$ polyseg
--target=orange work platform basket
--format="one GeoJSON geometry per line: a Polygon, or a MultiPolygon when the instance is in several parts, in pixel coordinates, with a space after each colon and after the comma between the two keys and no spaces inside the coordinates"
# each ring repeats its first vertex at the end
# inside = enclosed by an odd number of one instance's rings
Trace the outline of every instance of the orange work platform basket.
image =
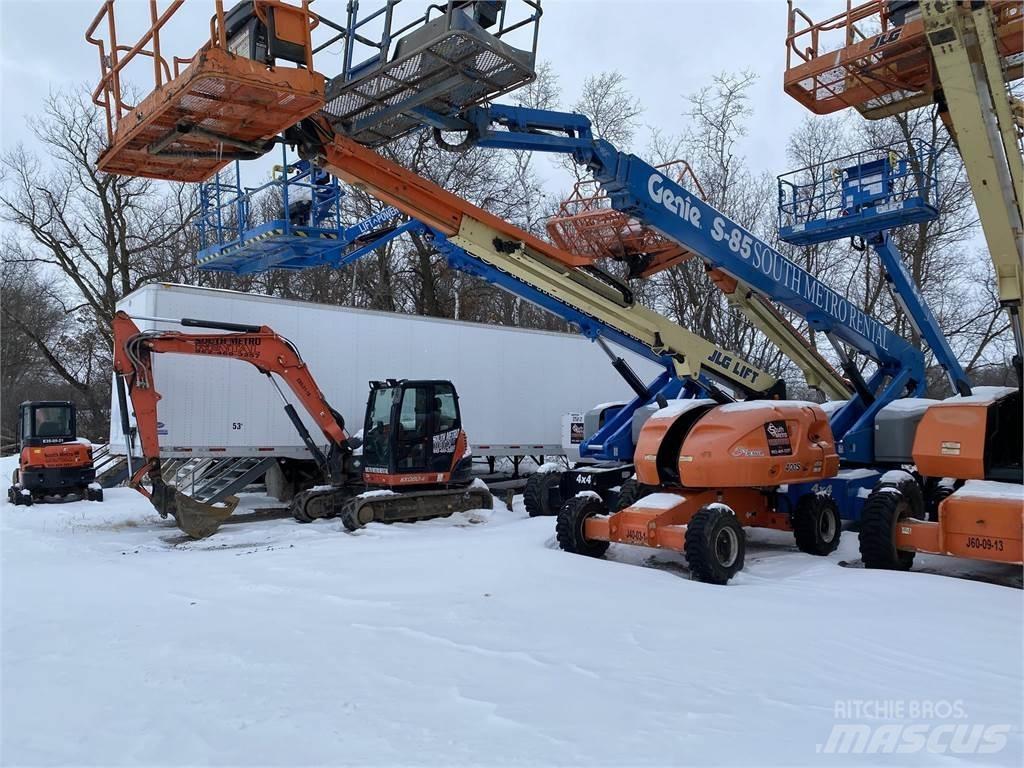
{"type": "Polygon", "coordinates": [[[150,26],[133,46],[118,44],[114,13],[114,0],[106,0],[86,33],[86,39],[99,47],[102,78],[93,93],[93,101],[105,109],[108,146],[97,161],[101,172],[187,182],[203,181],[233,160],[255,158],[264,153],[278,134],[324,106],[325,78],[313,70],[310,33],[318,18],[308,10],[308,0],[297,6],[278,0],[258,0],[237,5],[226,15],[221,0],[217,0],[210,24],[210,38],[192,58],[174,57],[170,66],[161,53],[160,31],[185,0],[175,0],[159,15],[156,0],[150,1],[150,26]],[[140,57],[151,58],[154,89],[135,106],[126,103],[126,68],[140,57]],[[97,35],[105,20],[106,40],[97,35]],[[280,66],[279,59],[291,62],[294,66],[280,66]]]}
{"type": "MultiPolygon", "coordinates": [[[[932,103],[938,84],[919,2],[872,0],[856,6],[847,0],[847,10],[817,23],[789,0],[787,55],[784,90],[815,114],[828,114],[851,106],[870,119],[882,118],[932,103]]],[[[986,5],[992,16],[999,55],[1010,79],[1020,76],[1020,55],[1024,47],[1024,17],[1021,0],[993,0],[986,5]]]]}
{"type": "MultiPolygon", "coordinates": [[[[686,260],[693,255],[690,251],[634,218],[611,207],[610,199],[594,180],[576,182],[572,195],[561,203],[557,214],[546,222],[547,234],[558,247],[573,254],[594,260],[608,258],[628,262],[632,276],[645,277],[686,260]]],[[[706,196],[687,162],[678,160],[656,166],[665,175],[670,177],[702,199],[706,196]]]]}

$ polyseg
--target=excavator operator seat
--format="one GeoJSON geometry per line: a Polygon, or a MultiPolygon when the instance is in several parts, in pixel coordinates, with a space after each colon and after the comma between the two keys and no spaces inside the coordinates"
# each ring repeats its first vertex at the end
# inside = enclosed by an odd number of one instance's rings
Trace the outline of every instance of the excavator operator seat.
{"type": "Polygon", "coordinates": [[[541,11],[539,0],[450,0],[445,4],[432,5],[424,16],[398,30],[392,31],[393,8],[402,0],[386,0],[386,24],[374,40],[366,27],[380,15],[380,10],[364,18],[351,20],[345,40],[343,72],[328,83],[325,112],[334,128],[366,146],[377,147],[394,140],[426,124],[436,128],[452,130],[451,119],[468,108],[497,97],[534,80],[537,33],[541,11]],[[354,63],[357,48],[368,48],[370,55],[354,63]],[[440,9],[441,16],[430,17],[440,9]]]}

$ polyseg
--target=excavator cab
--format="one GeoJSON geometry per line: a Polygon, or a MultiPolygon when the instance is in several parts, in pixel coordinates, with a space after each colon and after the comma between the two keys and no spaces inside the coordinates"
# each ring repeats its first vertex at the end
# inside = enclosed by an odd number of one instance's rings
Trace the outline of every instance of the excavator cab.
{"type": "Polygon", "coordinates": [[[14,472],[8,494],[9,501],[16,505],[31,505],[33,501],[49,497],[73,494],[92,501],[102,501],[102,490],[96,484],[91,447],[78,441],[76,433],[77,415],[74,403],[67,401],[26,401],[19,406],[18,437],[20,454],[19,465],[14,472]]]}
{"type": "Polygon", "coordinates": [[[468,454],[466,437],[462,431],[458,398],[454,385],[447,380],[389,380],[371,382],[364,429],[362,462],[364,478],[368,485],[384,486],[447,483],[460,484],[469,483],[471,458],[468,454]]]}

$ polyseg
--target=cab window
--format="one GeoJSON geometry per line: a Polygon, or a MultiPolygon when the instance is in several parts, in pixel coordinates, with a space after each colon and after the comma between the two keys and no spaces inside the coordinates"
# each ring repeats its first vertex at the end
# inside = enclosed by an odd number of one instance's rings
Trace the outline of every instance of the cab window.
{"type": "Polygon", "coordinates": [[[61,406],[41,406],[34,408],[34,427],[33,434],[37,437],[45,438],[50,437],[72,437],[71,422],[71,412],[69,408],[61,406]]]}
{"type": "Polygon", "coordinates": [[[448,384],[440,384],[435,386],[434,394],[435,402],[438,412],[438,421],[436,432],[440,433],[449,431],[459,427],[459,421],[456,397],[453,387],[448,384]]]}

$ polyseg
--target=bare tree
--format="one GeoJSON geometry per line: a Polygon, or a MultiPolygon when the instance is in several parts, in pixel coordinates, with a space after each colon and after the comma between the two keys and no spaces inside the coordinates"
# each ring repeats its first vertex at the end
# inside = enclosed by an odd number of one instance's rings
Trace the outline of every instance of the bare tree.
{"type": "Polygon", "coordinates": [[[104,174],[96,169],[96,160],[106,141],[98,114],[84,89],[51,94],[41,115],[28,121],[48,153],[48,163],[20,146],[4,154],[0,180],[0,215],[11,227],[3,242],[5,263],[36,266],[56,286],[52,298],[59,301],[68,321],[78,327],[75,333],[46,334],[23,306],[4,307],[4,320],[27,334],[59,377],[89,404],[101,422],[109,388],[110,324],[119,298],[151,281],[167,279],[193,260],[190,223],[195,211],[194,192],[190,187],[104,174]]]}

